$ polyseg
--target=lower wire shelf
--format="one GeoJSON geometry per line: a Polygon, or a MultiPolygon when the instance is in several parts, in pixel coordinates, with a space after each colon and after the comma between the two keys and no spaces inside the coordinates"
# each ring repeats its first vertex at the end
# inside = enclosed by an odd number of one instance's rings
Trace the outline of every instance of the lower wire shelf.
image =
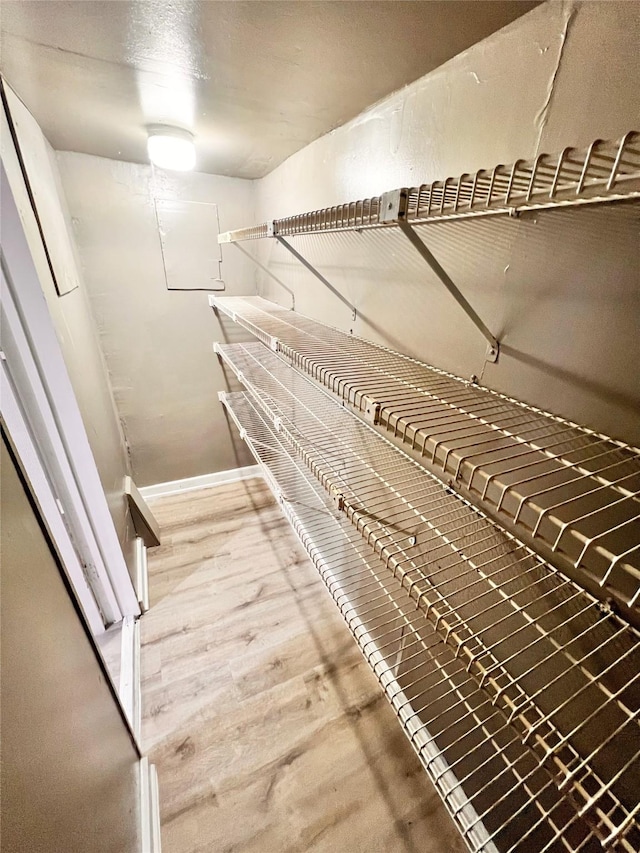
{"type": "MultiPolygon", "coordinates": [[[[260,344],[218,346],[218,353],[250,391],[253,407],[278,435],[281,456],[286,451],[323,493],[325,515],[328,507],[377,561],[401,590],[442,648],[468,676],[484,702],[517,736],[510,749],[523,749],[522,759],[548,780],[540,789],[534,785],[527,793],[535,808],[549,814],[554,833],[546,842],[532,844],[529,830],[518,832],[531,843],[518,848],[519,840],[497,844],[498,850],[615,849],[631,852],[639,849],[640,832],[637,824],[640,763],[640,732],[638,728],[640,645],[637,634],[579,587],[444,486],[420,466],[260,344]],[[569,808],[573,817],[557,820],[558,810],[569,808]]],[[[491,809],[486,805],[479,812],[486,827],[491,809]]],[[[486,772],[485,785],[493,785],[491,772],[486,772]]],[[[482,718],[473,725],[484,731],[482,718]]],[[[523,777],[529,785],[532,768],[523,777]]]]}
{"type": "Polygon", "coordinates": [[[603,849],[592,828],[580,815],[568,793],[561,791],[534,751],[522,742],[518,730],[480,688],[461,660],[441,638],[404,587],[344,517],[331,498],[276,431],[251,394],[221,394],[223,402],[264,473],[285,514],[309,554],[397,716],[414,749],[472,852],[509,853],[520,851],[598,851],[603,849]]]}

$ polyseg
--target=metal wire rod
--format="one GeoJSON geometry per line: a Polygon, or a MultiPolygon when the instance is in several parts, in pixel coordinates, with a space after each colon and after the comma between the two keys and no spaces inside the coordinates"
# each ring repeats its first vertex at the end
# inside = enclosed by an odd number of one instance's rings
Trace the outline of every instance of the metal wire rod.
{"type": "Polygon", "coordinates": [[[338,289],[334,286],[302,255],[285,239],[281,236],[277,236],[278,242],[291,254],[310,272],[319,280],[337,297],[345,304],[353,310],[355,310],[353,305],[342,295],[338,289]]]}
{"type": "Polygon", "coordinates": [[[487,340],[489,345],[487,356],[488,361],[497,361],[499,354],[499,343],[442,266],[430,250],[415,232],[412,226],[406,220],[400,220],[398,224],[401,231],[422,257],[450,294],[487,340]]]}

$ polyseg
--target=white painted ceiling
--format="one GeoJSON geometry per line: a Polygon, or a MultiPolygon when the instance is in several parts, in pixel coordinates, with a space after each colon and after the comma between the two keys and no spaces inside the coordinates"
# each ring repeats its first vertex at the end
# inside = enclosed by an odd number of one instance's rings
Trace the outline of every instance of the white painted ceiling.
{"type": "Polygon", "coordinates": [[[196,134],[199,171],[250,178],[261,177],[303,146],[358,114],[369,105],[433,69],[531,9],[538,2],[489,0],[400,2],[396,0],[324,2],[262,0],[225,2],[98,0],[2,0],[2,70],[7,80],[34,114],[54,148],[137,162],[147,162],[145,125],[161,122],[187,127],[196,134]]]}

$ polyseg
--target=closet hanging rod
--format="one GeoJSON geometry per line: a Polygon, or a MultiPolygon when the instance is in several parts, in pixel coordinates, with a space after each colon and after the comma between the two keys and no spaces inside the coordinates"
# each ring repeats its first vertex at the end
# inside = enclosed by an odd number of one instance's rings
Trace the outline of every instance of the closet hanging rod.
{"type": "Polygon", "coordinates": [[[424,224],[436,221],[500,214],[516,216],[525,211],[636,199],[640,197],[640,131],[630,131],[617,141],[594,140],[588,147],[579,149],[568,147],[556,154],[540,154],[533,160],[518,160],[510,166],[501,165],[415,187],[396,189],[374,197],[282,218],[258,225],[229,231],[219,235],[218,243],[230,243],[261,238],[390,227],[401,223],[424,224]]]}

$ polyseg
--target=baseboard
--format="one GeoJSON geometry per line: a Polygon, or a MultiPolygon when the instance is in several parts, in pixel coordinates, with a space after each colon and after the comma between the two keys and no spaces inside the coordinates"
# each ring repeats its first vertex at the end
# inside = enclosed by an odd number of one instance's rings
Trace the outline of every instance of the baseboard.
{"type": "Polygon", "coordinates": [[[141,611],[143,613],[147,612],[149,608],[148,577],[147,552],[147,548],[142,537],[137,537],[135,543],[136,592],[141,611]]]}
{"type": "Polygon", "coordinates": [[[259,465],[252,465],[204,475],[167,482],[139,488],[139,492],[145,500],[177,494],[190,491],[258,477],[262,478],[262,473],[259,465]]]}
{"type": "Polygon", "coordinates": [[[141,758],[139,765],[140,779],[140,791],[141,849],[140,853],[161,853],[161,839],[158,779],[155,765],[149,763],[147,756],[141,758]]]}
{"type": "Polygon", "coordinates": [[[126,714],[137,742],[140,744],[141,720],[140,654],[140,629],[138,620],[131,617],[124,617],[122,628],[121,663],[119,696],[123,708],[126,714]]]}

